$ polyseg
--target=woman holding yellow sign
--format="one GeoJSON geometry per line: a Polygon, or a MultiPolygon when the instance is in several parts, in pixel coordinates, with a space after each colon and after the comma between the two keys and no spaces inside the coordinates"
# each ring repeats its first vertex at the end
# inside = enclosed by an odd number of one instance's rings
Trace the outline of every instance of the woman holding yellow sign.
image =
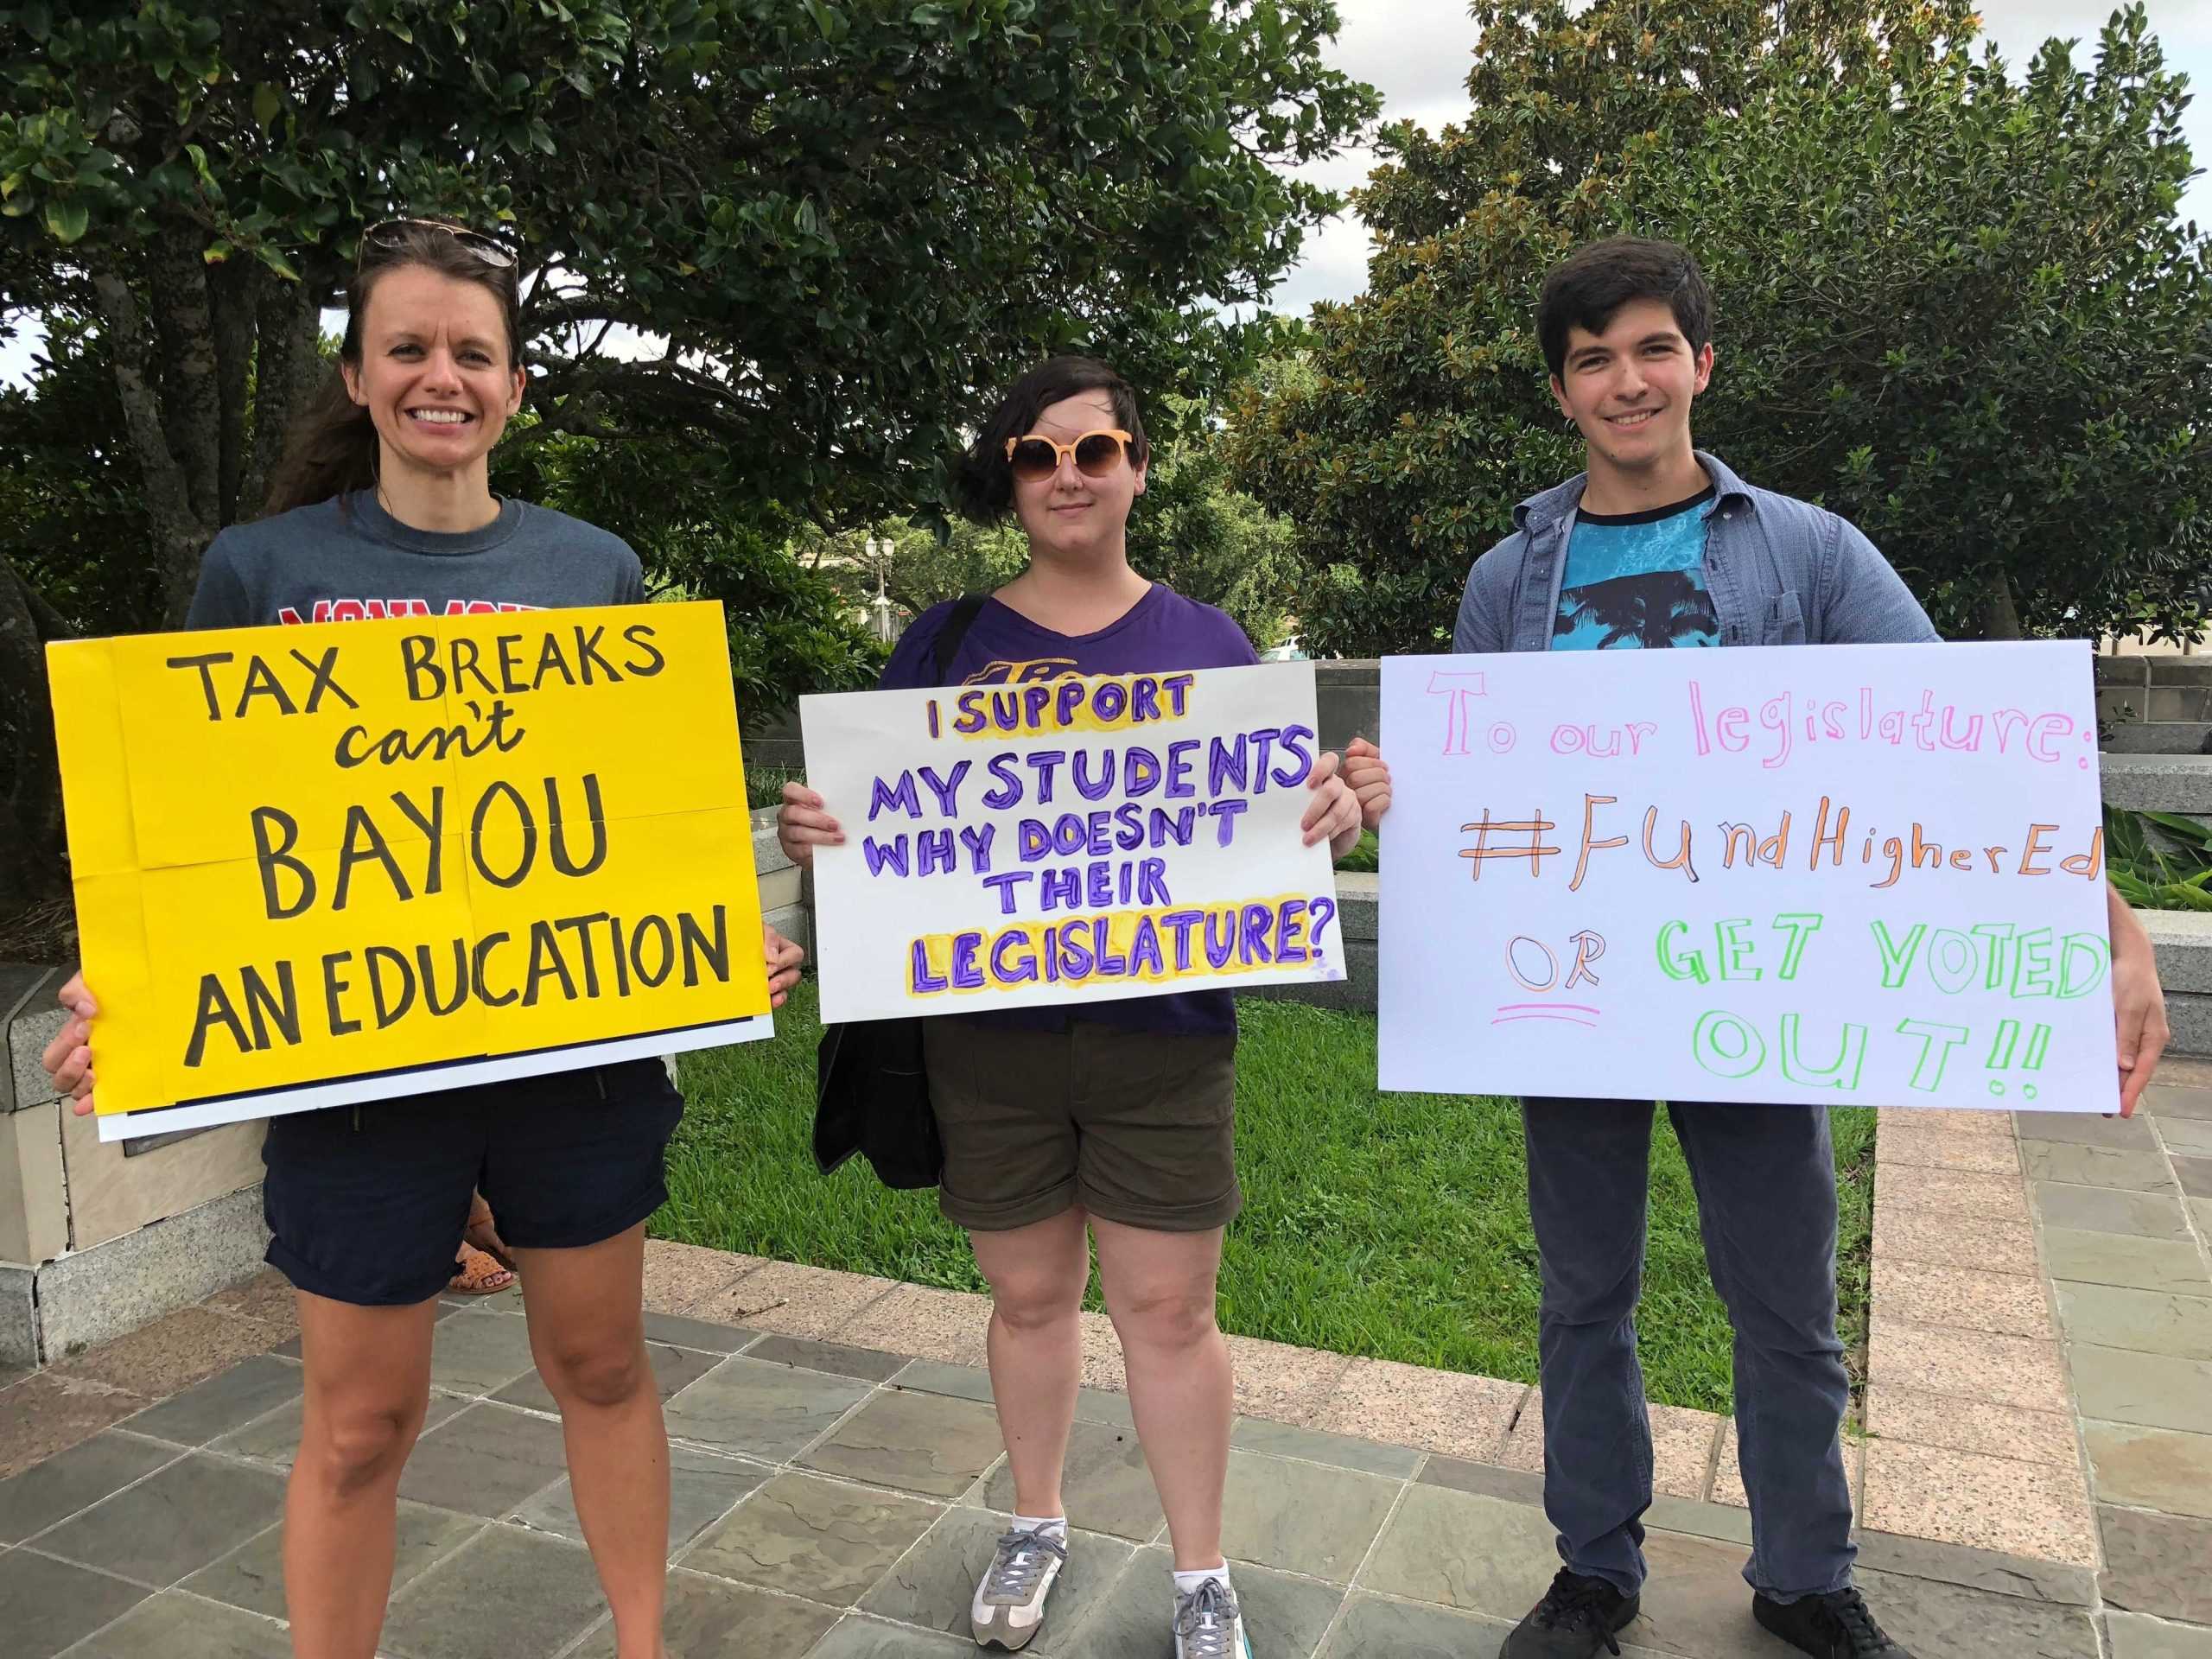
{"type": "MultiPolygon", "coordinates": [[[[434,1314],[478,1191],[496,1206],[500,1230],[528,1281],[531,1351],[561,1411],[576,1510],[612,1610],[621,1659],[658,1659],[665,1573],[670,1457],[641,1325],[644,1222],[664,1202],[663,1153],[683,1107],[660,1061],[645,1059],[271,1119],[264,1151],[270,1260],[296,1287],[305,1375],[302,1434],[287,1497],[283,1576],[296,1652],[321,1659],[372,1659],[396,1556],[397,1486],[428,1408],[434,1314]]],[[[226,529],[207,550],[188,623],[200,628],[642,602],[645,596],[638,556],[618,537],[578,519],[490,493],[486,457],[525,395],[515,255],[497,239],[445,221],[400,219],[363,234],[337,378],[292,438],[266,519],[226,529]]],[[[61,994],[74,1017],[44,1056],[58,1087],[91,1110],[97,1006],[80,977],[61,994]]],[[[770,931],[766,938],[772,1000],[779,1006],[798,971],[800,951],[770,931]]]]}
{"type": "MultiPolygon", "coordinates": [[[[978,1644],[1020,1649],[1036,1636],[1070,1543],[1060,1487],[1082,1367],[1079,1316],[1095,1236],[1104,1298],[1124,1349],[1134,1421],[1162,1502],[1174,1551],[1173,1630],[1177,1659],[1249,1659],[1250,1645],[1220,1548],[1233,1401],[1230,1357],[1214,1314],[1224,1228],[1240,1206],[1232,1141],[1236,1025],[1230,994],[1215,989],[924,1020],[926,1076],[944,1147],[940,1209],[967,1230],[994,1300],[988,1340],[991,1380],[1015,1485],[1015,1516],[974,1592],[970,1624],[978,1644]]],[[[1145,491],[1148,448],[1131,388],[1103,363],[1058,357],[1025,374],[1006,395],[970,449],[959,481],[964,510],[987,524],[1014,512],[1029,539],[1028,567],[989,598],[941,606],[915,620],[883,675],[882,687],[1020,685],[1024,705],[1069,725],[1110,713],[1084,709],[1084,676],[1131,676],[1132,701],[1176,696],[1178,671],[1254,664],[1257,654],[1231,618],[1142,577],[1128,563],[1125,529],[1133,501],[1145,491]]],[[[1362,806],[1324,754],[1311,772],[1302,837],[1344,851],[1358,836],[1362,806]]],[[[819,793],[787,785],[779,836],[796,863],[844,837],[819,793]]]]}

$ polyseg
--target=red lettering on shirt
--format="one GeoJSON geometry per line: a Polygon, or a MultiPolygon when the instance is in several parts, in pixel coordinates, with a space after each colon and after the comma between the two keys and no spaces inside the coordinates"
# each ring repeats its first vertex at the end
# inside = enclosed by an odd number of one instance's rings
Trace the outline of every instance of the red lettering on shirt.
{"type": "MultiPolygon", "coordinates": [[[[291,606],[279,607],[276,620],[287,626],[434,615],[431,601],[420,598],[345,598],[315,600],[308,616],[291,606]]],[[[515,601],[453,599],[443,602],[442,613],[450,616],[502,613],[539,610],[543,607],[515,601]]]]}

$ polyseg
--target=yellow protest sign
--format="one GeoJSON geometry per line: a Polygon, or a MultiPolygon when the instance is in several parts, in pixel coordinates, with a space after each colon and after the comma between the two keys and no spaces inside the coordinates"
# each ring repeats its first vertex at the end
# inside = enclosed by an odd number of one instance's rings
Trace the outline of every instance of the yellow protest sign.
{"type": "Polygon", "coordinates": [[[708,602],[267,627],[58,643],[48,650],[82,954],[99,1002],[96,1097],[106,1140],[747,1039],[771,1033],[758,896],[721,606],[708,602]]]}

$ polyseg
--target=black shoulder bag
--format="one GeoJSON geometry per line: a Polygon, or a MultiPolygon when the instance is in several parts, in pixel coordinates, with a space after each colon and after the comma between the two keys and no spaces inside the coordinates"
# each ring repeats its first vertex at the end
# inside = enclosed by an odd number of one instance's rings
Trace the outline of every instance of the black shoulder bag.
{"type": "MultiPolygon", "coordinates": [[[[857,1152],[866,1157],[884,1185],[893,1189],[931,1188],[940,1181],[943,1154],[924,1062],[921,1019],[911,1017],[849,1022],[825,1027],[817,1049],[817,1095],[811,1147],[819,1169],[827,1174],[857,1152]]],[[[985,601],[982,594],[968,594],[957,602],[933,643],[934,683],[944,684],[957,652],[985,601]]]]}

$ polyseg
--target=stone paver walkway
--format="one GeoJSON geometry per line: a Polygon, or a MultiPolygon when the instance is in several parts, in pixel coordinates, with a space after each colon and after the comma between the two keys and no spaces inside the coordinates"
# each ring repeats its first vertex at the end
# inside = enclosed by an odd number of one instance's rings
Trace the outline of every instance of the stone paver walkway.
{"type": "MultiPolygon", "coordinates": [[[[961,1633],[968,1593],[1011,1499],[985,1376],[974,1364],[802,1333],[897,1330],[906,1349],[971,1342],[972,1298],[660,1245],[649,1264],[653,1305],[650,1333],[676,1447],[670,1640],[672,1659],[877,1659],[975,1652],[961,1633]]],[[[251,1325],[270,1344],[288,1323],[280,1287],[264,1279],[0,1393],[0,1592],[10,1659],[280,1659],[286,1652],[277,1544],[283,1472],[298,1440],[300,1370],[285,1345],[239,1358],[222,1351],[251,1325]],[[152,1365],[207,1379],[148,1405],[152,1365]],[[181,1339],[199,1357],[162,1359],[181,1339]]],[[[1236,1430],[1226,1539],[1262,1659],[1489,1658],[1556,1565],[1529,1471],[1248,1414],[1236,1430]]],[[[432,1420],[404,1477],[400,1549],[385,1649],[397,1659],[604,1659],[614,1650],[567,1492],[557,1416],[531,1366],[517,1296],[445,1308],[436,1339],[432,1420]]],[[[2135,1645],[2134,1611],[2108,1611],[2087,1567],[1866,1530],[1862,1579],[1891,1629],[1926,1659],[2196,1659],[2182,1626],[2159,1626],[2160,1646],[2135,1645]]],[[[1096,1659],[1165,1659],[1169,1595],[1161,1520],[1121,1395],[1105,1385],[1084,1391],[1066,1485],[1076,1547],[1039,1654],[1096,1659]]],[[[1649,1516],[1654,1574],[1628,1653],[1694,1659],[1785,1659],[1789,1650],[1753,1626],[1738,1573],[1749,1528],[1739,1507],[1663,1496],[1649,1516]]],[[[1249,1400],[1318,1415],[1351,1413],[1348,1361],[1288,1350],[1247,1352],[1249,1400]]],[[[1460,1398],[1503,1452],[1528,1401],[1502,1411],[1482,1379],[1462,1379],[1460,1398]]],[[[2150,1537],[2142,1545],[2176,1585],[2184,1574],[2150,1537]]],[[[1116,1381],[1109,1355],[1094,1343],[1092,1381],[1116,1381]]],[[[1389,1427],[1389,1374],[1366,1418],[1389,1427]]],[[[1417,1391],[1402,1395],[1421,1414],[1441,1409],[1417,1391]]]]}
{"type": "MultiPolygon", "coordinates": [[[[1874,1527],[2057,1560],[2094,1570],[2100,1563],[2097,1539],[2050,1293],[2039,1272],[2025,1173],[2012,1115],[2004,1112],[1885,1110],[1879,1122],[1870,1301],[1863,1516],[1874,1527]]],[[[2077,1125],[2086,1120],[2044,1116],[2018,1121],[2077,1125]]]]}
{"type": "Polygon", "coordinates": [[[2202,1659],[2212,1648],[2212,1063],[2171,1062],[2132,1121],[2024,1115],[2017,1120],[2044,1264],[2049,1276],[2082,1445],[2103,1566],[2100,1584],[2113,1659],[2202,1659]]]}

